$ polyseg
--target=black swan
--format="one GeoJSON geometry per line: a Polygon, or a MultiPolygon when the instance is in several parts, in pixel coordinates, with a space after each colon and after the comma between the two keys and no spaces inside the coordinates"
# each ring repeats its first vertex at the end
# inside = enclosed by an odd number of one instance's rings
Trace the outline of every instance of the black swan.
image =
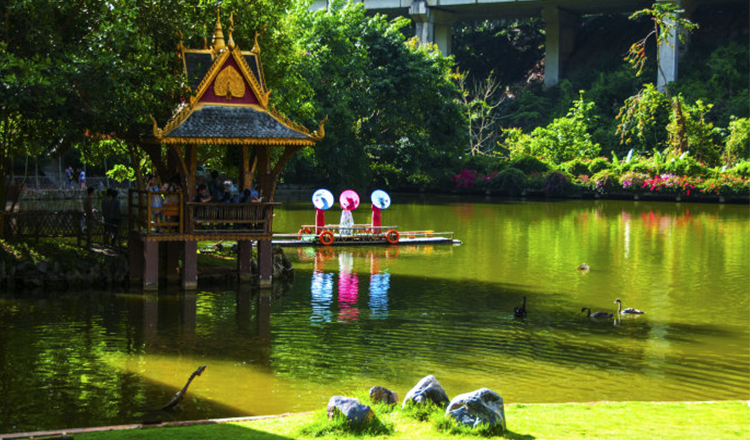
{"type": "Polygon", "coordinates": [[[526,302],[526,296],[524,296],[523,299],[523,303],[521,307],[519,309],[518,307],[514,308],[514,316],[517,318],[524,318],[527,316],[527,312],[525,308],[526,302]]]}
{"type": "Polygon", "coordinates": [[[589,318],[612,318],[614,314],[609,314],[605,312],[596,312],[592,315],[590,308],[586,307],[581,308],[581,312],[586,311],[588,311],[587,316],[589,318]]]}
{"type": "Polygon", "coordinates": [[[627,308],[623,310],[621,301],[618,297],[614,302],[618,304],[618,314],[643,314],[646,313],[642,311],[634,308],[627,308]]]}

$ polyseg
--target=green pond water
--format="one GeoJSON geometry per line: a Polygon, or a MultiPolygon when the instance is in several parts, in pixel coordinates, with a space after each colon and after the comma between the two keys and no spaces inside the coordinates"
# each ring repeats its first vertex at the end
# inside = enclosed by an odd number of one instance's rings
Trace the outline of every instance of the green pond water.
{"type": "MultiPolygon", "coordinates": [[[[460,245],[285,249],[296,269],[293,284],[264,296],[252,288],[210,289],[187,294],[174,289],[146,295],[137,291],[48,291],[30,294],[0,293],[0,433],[98,425],[283,413],[323,408],[332,395],[349,394],[382,384],[402,396],[424,375],[435,374],[450,396],[484,387],[497,391],[507,403],[640,400],[701,400],[750,399],[750,210],[747,206],[605,201],[507,201],[394,195],[394,204],[383,213],[383,223],[405,230],[454,231],[460,245]],[[615,312],[615,298],[647,314],[597,322],[586,318],[580,308],[615,312]],[[201,364],[208,368],[195,379],[177,411],[159,411],[201,364]],[[518,321],[512,313],[526,295],[528,318],[518,321]],[[590,265],[588,273],[575,270],[582,262],[590,265]]],[[[287,202],[276,213],[274,230],[292,233],[315,220],[311,203],[287,202]]],[[[357,224],[369,221],[369,203],[353,212],[357,224]]],[[[340,210],[328,211],[328,223],[338,223],[340,210]]]]}

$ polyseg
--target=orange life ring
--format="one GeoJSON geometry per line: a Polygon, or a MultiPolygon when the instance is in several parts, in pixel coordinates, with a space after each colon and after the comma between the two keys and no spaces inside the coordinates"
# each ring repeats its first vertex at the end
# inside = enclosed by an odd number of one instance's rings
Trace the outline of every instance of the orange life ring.
{"type": "Polygon", "coordinates": [[[393,229],[390,229],[386,234],[386,240],[391,244],[395,244],[399,242],[399,236],[400,238],[399,232],[393,229]]]}
{"type": "Polygon", "coordinates": [[[333,233],[329,231],[324,231],[326,232],[321,233],[319,237],[320,243],[325,246],[330,246],[334,241],[334,237],[333,233]]]}

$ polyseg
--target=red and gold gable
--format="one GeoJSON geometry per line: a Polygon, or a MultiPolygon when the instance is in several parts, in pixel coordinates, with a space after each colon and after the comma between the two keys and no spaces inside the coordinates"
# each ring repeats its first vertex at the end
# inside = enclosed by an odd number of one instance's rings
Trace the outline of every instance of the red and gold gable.
{"type": "Polygon", "coordinates": [[[248,84],[234,58],[229,56],[212,82],[206,89],[198,102],[217,104],[243,104],[248,105],[260,103],[248,84]]]}

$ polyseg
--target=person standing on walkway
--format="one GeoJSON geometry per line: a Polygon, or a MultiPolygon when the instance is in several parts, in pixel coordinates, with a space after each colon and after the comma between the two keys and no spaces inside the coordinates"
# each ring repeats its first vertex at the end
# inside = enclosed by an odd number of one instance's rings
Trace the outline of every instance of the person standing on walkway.
{"type": "Polygon", "coordinates": [[[66,178],[66,184],[65,189],[72,189],[73,179],[73,175],[74,171],[71,165],[68,165],[64,172],[65,172],[66,178]]]}
{"type": "Polygon", "coordinates": [[[79,175],[79,179],[80,189],[82,190],[86,189],[86,174],[84,169],[81,169],[79,175]]]}

